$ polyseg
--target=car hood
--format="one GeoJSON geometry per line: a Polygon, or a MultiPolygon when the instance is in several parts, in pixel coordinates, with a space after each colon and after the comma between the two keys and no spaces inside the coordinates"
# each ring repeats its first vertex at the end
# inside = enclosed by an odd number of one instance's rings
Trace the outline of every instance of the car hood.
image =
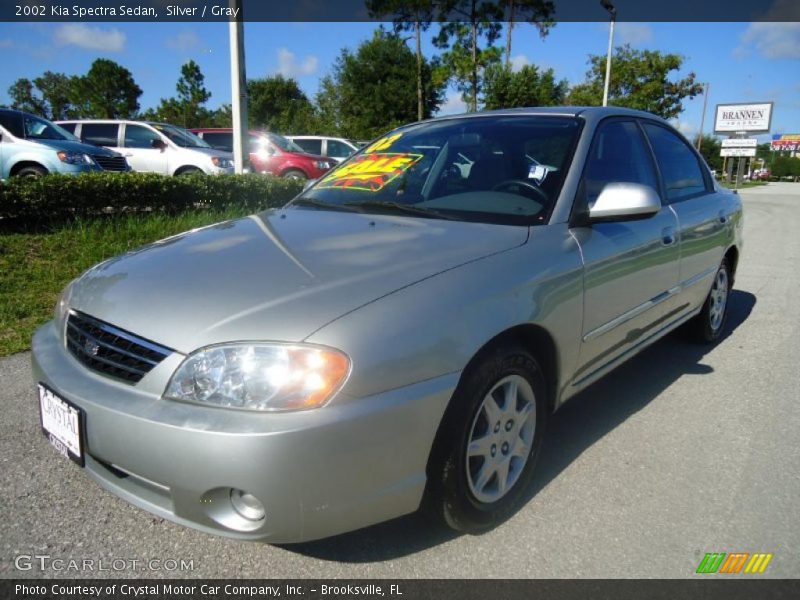
{"type": "Polygon", "coordinates": [[[301,341],[331,321],[385,295],[446,270],[526,243],[528,228],[408,217],[338,212],[297,208],[277,210],[180,234],[107,261],[89,270],[72,285],[68,303],[73,308],[185,354],[208,344],[239,340],[301,341]]]}
{"type": "Polygon", "coordinates": [[[103,147],[93,145],[75,141],[63,140],[28,139],[27,141],[44,145],[52,148],[57,151],[70,151],[79,152],[92,155],[109,156],[120,156],[120,154],[103,147]]]}
{"type": "Polygon", "coordinates": [[[282,151],[285,155],[302,158],[302,159],[318,161],[331,162],[336,162],[329,159],[331,158],[310,153],[302,152],[282,151]]]}

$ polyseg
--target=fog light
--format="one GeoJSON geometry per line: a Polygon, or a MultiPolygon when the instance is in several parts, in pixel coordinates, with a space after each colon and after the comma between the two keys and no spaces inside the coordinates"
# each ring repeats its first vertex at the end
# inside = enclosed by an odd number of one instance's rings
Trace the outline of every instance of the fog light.
{"type": "Polygon", "coordinates": [[[242,490],[235,489],[231,489],[230,496],[231,504],[239,515],[251,521],[259,521],[265,519],[265,510],[263,504],[253,495],[242,490]]]}

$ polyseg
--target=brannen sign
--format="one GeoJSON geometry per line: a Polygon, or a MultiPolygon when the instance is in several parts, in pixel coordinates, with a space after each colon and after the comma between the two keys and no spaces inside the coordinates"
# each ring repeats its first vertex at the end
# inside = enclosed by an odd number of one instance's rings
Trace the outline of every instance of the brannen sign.
{"type": "Polygon", "coordinates": [[[719,133],[756,132],[765,132],[770,130],[773,103],[768,101],[763,103],[717,105],[714,132],[719,133]]]}

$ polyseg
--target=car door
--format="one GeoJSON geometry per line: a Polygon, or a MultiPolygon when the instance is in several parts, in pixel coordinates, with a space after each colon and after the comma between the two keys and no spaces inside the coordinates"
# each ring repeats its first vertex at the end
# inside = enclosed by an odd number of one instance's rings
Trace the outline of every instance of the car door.
{"type": "Polygon", "coordinates": [[[168,174],[170,145],[158,132],[144,125],[128,123],[124,127],[124,134],[123,146],[120,150],[128,161],[132,169],[136,171],[161,173],[168,174]],[[162,148],[154,148],[152,143],[157,140],[167,145],[162,148]]]}
{"type": "Polygon", "coordinates": [[[723,203],[706,173],[707,169],[693,149],[678,135],[666,127],[655,122],[645,121],[643,127],[652,148],[662,180],[664,197],[677,217],[681,251],[679,280],[681,285],[681,297],[692,309],[702,305],[725,251],[728,234],[727,228],[731,226],[732,208],[726,209],[727,203],[723,203]]]}
{"type": "MultiPolygon", "coordinates": [[[[669,206],[664,205],[656,215],[641,219],[594,223],[572,228],[572,232],[580,246],[584,262],[584,313],[579,367],[575,377],[577,383],[646,339],[671,319],[674,308],[669,301],[675,293],[678,282],[679,248],[677,241],[677,219],[669,206]]],[[[649,186],[658,192],[659,184],[652,156],[639,126],[635,121],[626,119],[610,119],[602,122],[597,129],[586,162],[576,204],[577,213],[585,212],[609,183],[636,183],[649,186]]]]}

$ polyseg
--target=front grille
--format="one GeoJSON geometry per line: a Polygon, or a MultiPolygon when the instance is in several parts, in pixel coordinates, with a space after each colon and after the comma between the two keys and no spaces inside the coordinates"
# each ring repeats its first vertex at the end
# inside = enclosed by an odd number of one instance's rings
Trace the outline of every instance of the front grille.
{"type": "Polygon", "coordinates": [[[111,171],[128,171],[128,164],[126,160],[123,156],[115,156],[93,155],[92,157],[97,164],[104,170],[111,171]]]}
{"type": "Polygon", "coordinates": [[[69,351],[80,362],[92,370],[129,383],[135,383],[141,380],[143,376],[170,354],[171,350],[77,311],[71,311],[67,319],[66,340],[69,351]]]}

